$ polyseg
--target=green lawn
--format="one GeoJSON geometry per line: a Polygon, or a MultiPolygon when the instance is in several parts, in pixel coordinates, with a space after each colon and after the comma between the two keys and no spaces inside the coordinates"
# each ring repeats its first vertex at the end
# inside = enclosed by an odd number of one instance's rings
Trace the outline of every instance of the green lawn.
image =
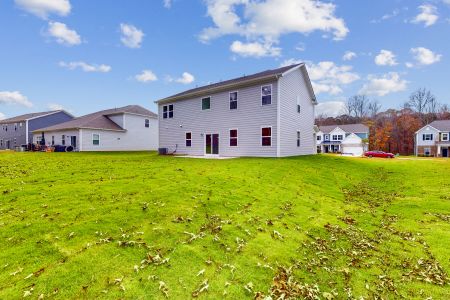
{"type": "Polygon", "coordinates": [[[39,297],[61,299],[71,298],[184,299],[195,297],[202,299],[226,298],[231,299],[277,297],[316,299],[382,299],[450,299],[450,160],[401,160],[361,159],[321,156],[274,159],[247,158],[228,160],[211,160],[163,157],[147,153],[0,153],[0,299],[30,298],[35,300],[39,297]]]}

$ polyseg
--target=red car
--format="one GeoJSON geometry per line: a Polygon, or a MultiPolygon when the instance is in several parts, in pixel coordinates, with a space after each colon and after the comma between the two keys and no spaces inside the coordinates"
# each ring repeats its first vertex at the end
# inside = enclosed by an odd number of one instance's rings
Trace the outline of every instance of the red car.
{"type": "Polygon", "coordinates": [[[370,158],[374,157],[387,158],[393,158],[396,156],[392,153],[388,153],[381,151],[368,151],[364,153],[365,156],[370,158]]]}

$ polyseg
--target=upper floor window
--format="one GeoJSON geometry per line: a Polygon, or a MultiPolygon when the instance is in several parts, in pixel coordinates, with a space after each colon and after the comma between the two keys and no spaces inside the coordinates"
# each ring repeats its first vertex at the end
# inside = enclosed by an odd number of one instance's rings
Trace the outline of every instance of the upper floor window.
{"type": "Polygon", "coordinates": [[[22,121],[20,124],[19,122],[19,126],[22,127],[23,125],[22,121]]]}
{"type": "Polygon", "coordinates": [[[442,133],[442,137],[441,135],[442,141],[449,141],[449,133],[442,133]]]}
{"type": "Polygon", "coordinates": [[[18,123],[15,123],[14,126],[14,130],[17,131],[17,127],[18,129],[17,124],[18,123]]]}
{"type": "Polygon", "coordinates": [[[186,147],[191,147],[192,145],[192,133],[190,132],[186,132],[185,137],[185,143],[186,147]]]}
{"type": "Polygon", "coordinates": [[[317,141],[321,141],[321,136],[319,135],[317,135],[317,141]]]}
{"type": "Polygon", "coordinates": [[[301,111],[300,98],[301,97],[297,96],[297,113],[301,113],[301,111]]]}
{"type": "Polygon", "coordinates": [[[0,147],[4,146],[3,145],[3,141],[4,140],[0,139],[0,147]]]}
{"type": "Polygon", "coordinates": [[[297,131],[297,147],[300,147],[301,143],[301,132],[299,131],[297,131]]]}
{"type": "Polygon", "coordinates": [[[173,104],[169,104],[171,105],[164,105],[163,108],[163,119],[172,118],[173,118],[173,111],[174,109],[173,104]]]}
{"type": "Polygon", "coordinates": [[[206,98],[202,98],[202,110],[209,110],[211,107],[211,97],[204,97],[206,98]]]}
{"type": "Polygon", "coordinates": [[[230,129],[230,145],[231,147],[235,147],[238,146],[238,130],[236,129],[230,129]]]}
{"type": "Polygon", "coordinates": [[[54,146],[55,144],[55,136],[52,136],[52,138],[51,145],[54,146]]]}
{"type": "Polygon", "coordinates": [[[329,141],[330,136],[328,135],[330,134],[326,134],[325,136],[324,134],[324,139],[325,141],[329,141]]]}
{"type": "Polygon", "coordinates": [[[238,105],[238,92],[230,92],[229,96],[230,100],[230,110],[232,110],[237,109],[238,105]]]}
{"type": "Polygon", "coordinates": [[[261,95],[262,105],[270,105],[272,102],[272,85],[261,86],[261,95]]]}
{"type": "Polygon", "coordinates": [[[62,141],[61,139],[62,143],[62,146],[65,146],[65,135],[62,135],[62,141]]]}
{"type": "Polygon", "coordinates": [[[150,127],[150,124],[149,119],[145,119],[145,127],[148,128],[150,127]]]}
{"type": "Polygon", "coordinates": [[[334,141],[342,141],[343,139],[343,135],[333,135],[332,138],[334,141]]]}
{"type": "Polygon", "coordinates": [[[100,138],[99,134],[93,134],[93,144],[94,146],[98,146],[100,142],[100,138]]]}
{"type": "Polygon", "coordinates": [[[433,134],[423,134],[423,141],[433,141],[433,134]]]}
{"type": "Polygon", "coordinates": [[[261,142],[262,146],[270,146],[272,145],[271,140],[272,142],[272,128],[270,127],[263,127],[261,130],[261,136],[262,140],[261,142]]]}

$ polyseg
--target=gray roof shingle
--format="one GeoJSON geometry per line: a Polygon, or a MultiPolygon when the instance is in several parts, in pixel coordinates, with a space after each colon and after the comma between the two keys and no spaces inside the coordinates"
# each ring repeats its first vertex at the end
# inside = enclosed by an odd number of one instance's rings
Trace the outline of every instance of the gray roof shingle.
{"type": "Polygon", "coordinates": [[[247,82],[251,82],[256,80],[261,79],[279,76],[291,69],[304,64],[296,64],[288,66],[282,67],[276,69],[268,70],[250,75],[240,77],[208,85],[187,90],[177,94],[162,99],[155,102],[162,102],[174,100],[179,100],[187,97],[191,95],[194,95],[209,91],[213,89],[219,89],[222,87],[227,87],[231,85],[245,84],[247,82]]]}
{"type": "Polygon", "coordinates": [[[362,124],[348,124],[344,125],[333,125],[323,126],[319,126],[319,130],[324,133],[329,133],[338,127],[346,132],[351,133],[368,133],[369,129],[366,125],[362,124]]]}
{"type": "Polygon", "coordinates": [[[450,120],[437,120],[439,121],[434,121],[431,123],[429,125],[441,131],[445,131],[450,132],[450,120]]]}
{"type": "Polygon", "coordinates": [[[125,130],[107,117],[113,115],[125,113],[129,113],[142,115],[147,116],[151,118],[157,118],[156,114],[140,106],[136,105],[130,105],[124,107],[105,110],[93,113],[73,119],[73,120],[52,126],[36,130],[34,130],[38,132],[47,131],[54,131],[72,129],[87,128],[107,130],[115,130],[120,131],[125,130]]]}
{"type": "Polygon", "coordinates": [[[21,122],[34,118],[43,116],[51,114],[56,113],[63,111],[64,110],[58,110],[54,111],[50,111],[33,113],[25,114],[21,115],[6,119],[0,120],[0,124],[14,123],[21,122]]]}

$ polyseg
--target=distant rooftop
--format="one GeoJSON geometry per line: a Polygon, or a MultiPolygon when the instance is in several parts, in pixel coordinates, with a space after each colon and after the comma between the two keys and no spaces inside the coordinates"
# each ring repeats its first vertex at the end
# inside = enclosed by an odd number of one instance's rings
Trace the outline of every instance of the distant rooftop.
{"type": "Polygon", "coordinates": [[[441,131],[445,131],[450,132],[450,120],[437,120],[439,121],[434,121],[431,123],[429,125],[441,131]]]}
{"type": "Polygon", "coordinates": [[[344,125],[335,125],[319,126],[319,130],[324,133],[329,133],[338,127],[344,131],[348,133],[365,133],[369,132],[369,128],[366,125],[362,124],[348,124],[344,125]]]}
{"type": "Polygon", "coordinates": [[[23,122],[27,120],[31,119],[48,115],[57,113],[63,111],[61,110],[57,110],[55,111],[50,111],[33,113],[25,114],[10,118],[2,120],[0,120],[0,124],[15,123],[19,122],[23,122]]]}

